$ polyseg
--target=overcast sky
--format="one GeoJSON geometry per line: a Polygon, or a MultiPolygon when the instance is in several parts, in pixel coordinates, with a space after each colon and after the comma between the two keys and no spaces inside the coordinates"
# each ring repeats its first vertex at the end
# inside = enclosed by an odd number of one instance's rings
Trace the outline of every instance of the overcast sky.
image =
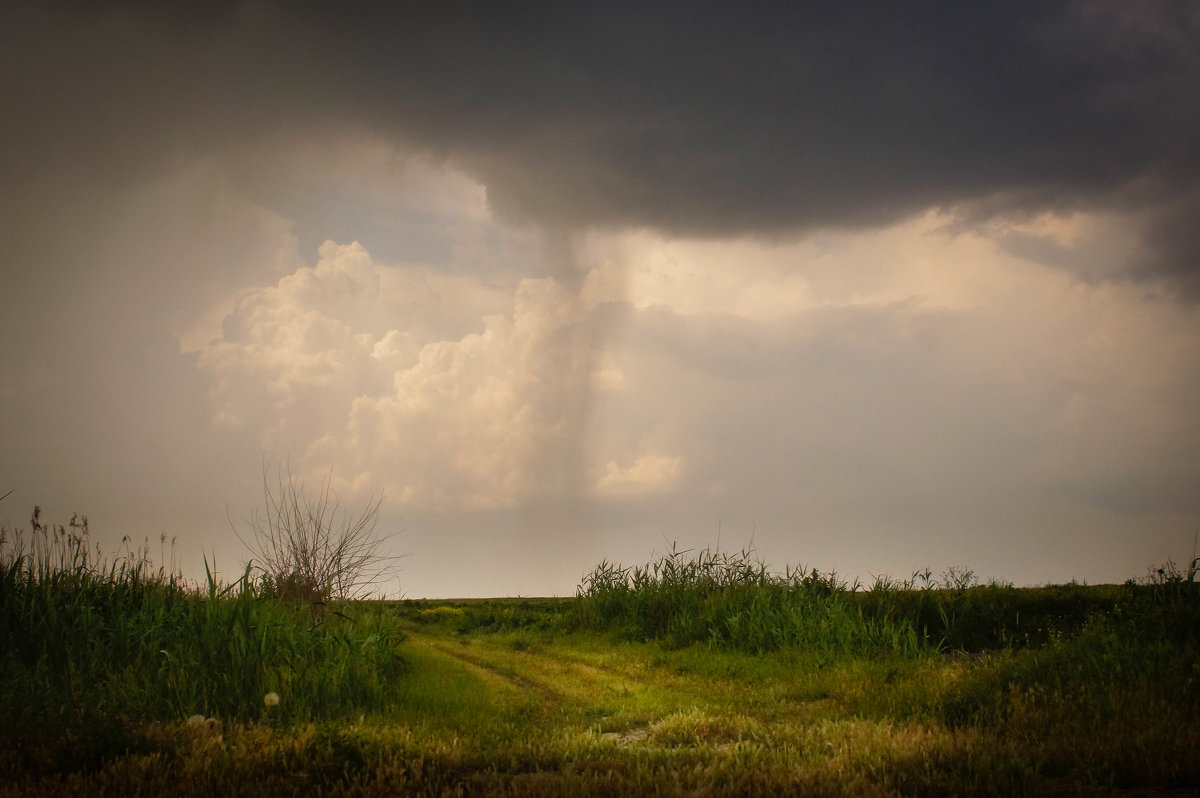
{"type": "Polygon", "coordinates": [[[263,465],[287,465],[313,486],[330,470],[340,501],[352,510],[383,494],[380,531],[393,531],[406,596],[567,595],[601,558],[637,564],[671,547],[752,547],[771,565],[801,564],[860,577],[960,566],[1019,584],[1121,581],[1169,558],[1190,559],[1200,515],[1200,5],[1183,1],[771,4],[647,3],[437,4],[64,2],[15,0],[0,25],[0,480],[0,518],[24,527],[35,503],[57,522],[85,512],[100,543],[176,537],[176,559],[195,577],[206,554],[230,578],[247,556],[232,529],[260,500],[263,465]]]}

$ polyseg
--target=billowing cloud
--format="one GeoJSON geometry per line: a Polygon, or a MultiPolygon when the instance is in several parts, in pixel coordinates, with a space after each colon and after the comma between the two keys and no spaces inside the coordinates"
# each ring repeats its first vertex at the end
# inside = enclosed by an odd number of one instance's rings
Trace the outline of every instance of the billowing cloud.
{"type": "Polygon", "coordinates": [[[357,394],[372,376],[368,368],[375,342],[368,332],[356,328],[356,321],[378,301],[380,278],[367,253],[358,244],[341,247],[329,243],[322,247],[320,260],[315,267],[303,267],[280,280],[275,287],[248,291],[222,323],[222,336],[201,352],[200,364],[215,376],[214,398],[218,423],[273,431],[274,435],[297,423],[327,425],[336,421],[348,398],[357,394]]]}
{"type": "Polygon", "coordinates": [[[457,340],[423,344],[413,365],[395,372],[391,392],[379,397],[361,396],[353,403],[346,426],[315,445],[314,457],[349,461],[352,471],[377,482],[401,485],[399,501],[424,504],[478,507],[510,506],[538,496],[553,496],[578,492],[594,352],[589,341],[594,325],[576,299],[550,278],[523,280],[517,289],[511,314],[487,317],[482,331],[457,340]]]}
{"type": "Polygon", "coordinates": [[[528,278],[519,283],[506,311],[476,320],[482,329],[456,340],[423,339],[421,319],[393,318],[399,327],[376,333],[370,323],[379,304],[399,305],[396,297],[380,298],[382,284],[404,285],[404,280],[387,280],[362,246],[325,243],[316,266],[302,267],[270,287],[247,292],[224,322],[222,337],[201,351],[200,365],[213,376],[216,421],[259,430],[270,451],[291,448],[291,455],[318,470],[336,463],[341,484],[386,487],[398,504],[481,508],[510,506],[527,499],[582,491],[583,447],[601,316],[551,278],[528,278]]]}

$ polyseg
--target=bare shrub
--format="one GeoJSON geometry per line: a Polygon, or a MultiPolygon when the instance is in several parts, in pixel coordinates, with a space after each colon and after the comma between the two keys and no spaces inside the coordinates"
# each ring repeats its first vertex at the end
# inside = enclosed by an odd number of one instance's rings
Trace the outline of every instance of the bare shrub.
{"type": "Polygon", "coordinates": [[[235,532],[252,554],[250,566],[259,573],[262,591],[287,599],[318,603],[332,599],[352,600],[365,598],[392,573],[397,556],[385,554],[382,546],[395,535],[376,533],[381,496],[370,500],[361,514],[354,516],[343,509],[331,487],[332,470],[324,476],[318,489],[313,493],[289,471],[280,470],[272,481],[268,468],[263,468],[263,508],[252,510],[247,541],[234,525],[235,532]]]}

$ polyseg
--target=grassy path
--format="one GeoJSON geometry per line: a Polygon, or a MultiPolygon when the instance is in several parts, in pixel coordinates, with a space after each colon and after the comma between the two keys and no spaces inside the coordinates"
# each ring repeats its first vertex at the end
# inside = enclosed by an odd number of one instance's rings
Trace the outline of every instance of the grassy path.
{"type": "MultiPolygon", "coordinates": [[[[489,784],[486,791],[516,794],[781,794],[865,795],[886,794],[1085,794],[1192,795],[1193,790],[1118,789],[1116,784],[1077,782],[1068,776],[1076,750],[1088,747],[1084,737],[1066,747],[1031,716],[1032,724],[946,726],[936,708],[941,695],[997,666],[991,658],[940,656],[923,659],[828,658],[817,652],[781,652],[768,656],[622,642],[586,635],[545,639],[533,633],[455,633],[445,627],[406,627],[416,684],[428,673],[457,674],[478,686],[474,705],[438,713],[444,732],[465,743],[472,783],[489,784]]],[[[1107,752],[1116,742],[1092,741],[1107,752]]],[[[1194,725],[1175,728],[1191,737],[1194,725]]]]}
{"type": "MultiPolygon", "coordinates": [[[[464,744],[465,750],[489,750],[472,765],[485,772],[499,762],[525,762],[514,769],[537,771],[542,788],[587,791],[611,778],[636,791],[663,780],[665,794],[722,782],[731,794],[756,786],[786,793],[801,783],[837,794],[880,792],[872,780],[899,758],[906,761],[924,747],[954,745],[954,735],[937,734],[917,723],[864,718],[853,707],[874,677],[882,686],[895,668],[884,663],[832,668],[795,656],[758,657],[693,649],[666,651],[657,646],[613,642],[588,636],[547,642],[521,634],[455,635],[441,628],[407,628],[413,685],[440,683],[453,686],[436,709],[425,703],[410,718],[432,732],[464,744]],[[473,692],[471,704],[456,703],[452,696],[473,692]],[[430,716],[438,719],[437,729],[428,726],[430,716]]],[[[508,786],[523,783],[528,774],[512,773],[501,778],[508,786]]]]}
{"type": "Polygon", "coordinates": [[[1113,726],[1077,713],[1087,696],[1013,695],[1011,719],[948,726],[937,709],[939,698],[1003,664],[1004,658],[947,656],[879,659],[790,650],[764,656],[694,647],[671,649],[656,643],[618,642],[599,634],[546,635],[535,632],[457,632],[455,623],[421,623],[399,617],[405,670],[388,686],[394,693],[386,707],[338,720],[294,725],[227,722],[214,731],[177,721],[146,724],[135,731],[133,750],[86,772],[40,774],[0,751],[0,798],[61,794],[182,795],[663,795],[1195,795],[1154,756],[1181,761],[1196,751],[1197,725],[1186,707],[1158,707],[1152,717],[1168,720],[1109,740],[1113,726]],[[1140,770],[1149,761],[1158,771],[1140,770]]]}
{"type": "MultiPolygon", "coordinates": [[[[601,739],[629,739],[629,732],[648,727],[673,715],[703,712],[713,716],[745,715],[740,705],[763,705],[777,702],[756,700],[755,692],[773,687],[759,679],[754,690],[743,679],[697,673],[682,655],[671,660],[657,655],[650,647],[585,640],[531,643],[521,636],[488,635],[457,639],[440,631],[409,629],[408,650],[422,652],[414,667],[444,672],[457,670],[466,677],[477,679],[488,695],[487,706],[508,709],[517,718],[534,713],[554,721],[557,732],[601,735],[601,739]]],[[[799,703],[828,704],[823,699],[799,703]]]]}
{"type": "Polygon", "coordinates": [[[470,672],[482,675],[490,683],[530,696],[537,696],[548,708],[562,703],[563,695],[549,684],[528,677],[497,659],[470,653],[465,649],[446,642],[425,640],[424,644],[435,651],[448,657],[470,672]]]}

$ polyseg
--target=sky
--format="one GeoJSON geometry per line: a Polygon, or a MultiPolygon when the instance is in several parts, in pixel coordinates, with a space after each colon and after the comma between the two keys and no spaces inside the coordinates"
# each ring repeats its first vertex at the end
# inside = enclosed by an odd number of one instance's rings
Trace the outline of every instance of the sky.
{"type": "Polygon", "coordinates": [[[206,558],[225,579],[240,575],[264,476],[289,471],[312,490],[325,478],[350,514],[381,498],[378,530],[401,568],[386,590],[411,597],[568,595],[600,560],[641,564],[672,548],[752,549],[771,566],[804,565],[863,579],[956,567],[1017,584],[1121,582],[1167,560],[1190,561],[1200,521],[1200,5],[1180,0],[957,3],[540,3],[96,2],[17,0],[6,5],[0,37],[0,488],[0,519],[24,528],[35,503],[58,524],[81,512],[107,552],[127,536],[199,578],[206,558]]]}

